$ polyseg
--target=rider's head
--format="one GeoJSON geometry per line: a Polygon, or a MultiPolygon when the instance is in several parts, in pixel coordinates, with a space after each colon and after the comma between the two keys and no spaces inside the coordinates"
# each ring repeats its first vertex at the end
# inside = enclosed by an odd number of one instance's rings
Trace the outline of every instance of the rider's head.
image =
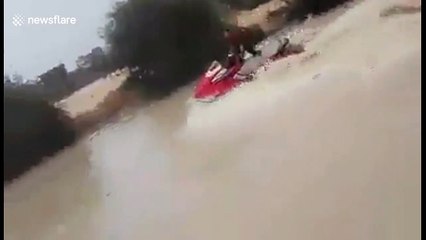
{"type": "Polygon", "coordinates": [[[229,27],[226,27],[224,30],[224,35],[227,36],[230,34],[231,30],[229,27]]]}

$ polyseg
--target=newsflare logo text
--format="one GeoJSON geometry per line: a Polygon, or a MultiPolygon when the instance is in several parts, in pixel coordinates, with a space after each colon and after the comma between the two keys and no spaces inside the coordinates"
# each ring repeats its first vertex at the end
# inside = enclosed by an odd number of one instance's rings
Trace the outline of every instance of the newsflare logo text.
{"type": "Polygon", "coordinates": [[[17,14],[12,17],[12,24],[17,27],[25,25],[73,25],[77,23],[77,19],[74,17],[64,17],[57,15],[46,17],[25,17],[21,14],[17,14]]]}

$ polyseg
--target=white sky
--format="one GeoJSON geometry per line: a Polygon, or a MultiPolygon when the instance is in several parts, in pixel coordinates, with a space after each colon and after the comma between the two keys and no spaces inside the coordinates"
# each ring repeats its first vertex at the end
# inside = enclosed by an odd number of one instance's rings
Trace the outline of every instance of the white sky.
{"type": "Polygon", "coordinates": [[[22,74],[26,78],[33,78],[63,61],[69,71],[75,69],[75,61],[79,55],[87,54],[94,47],[104,45],[104,41],[98,37],[97,32],[98,28],[103,26],[106,22],[105,14],[111,9],[113,4],[117,0],[5,0],[4,5],[4,34],[5,38],[4,45],[4,72],[11,74],[15,72],[22,74]],[[30,25],[17,27],[12,24],[12,18],[15,14],[19,14],[25,17],[50,17],[56,15],[63,17],[75,17],[78,22],[74,25],[30,25]]]}

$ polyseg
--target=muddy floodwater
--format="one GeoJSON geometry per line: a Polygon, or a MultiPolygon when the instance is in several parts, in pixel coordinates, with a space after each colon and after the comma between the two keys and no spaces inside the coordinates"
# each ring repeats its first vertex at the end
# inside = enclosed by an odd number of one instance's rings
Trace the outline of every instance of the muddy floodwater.
{"type": "Polygon", "coordinates": [[[206,240],[267,239],[420,239],[420,229],[420,13],[380,20],[379,13],[383,6],[375,1],[366,1],[329,25],[307,46],[307,54],[275,63],[255,81],[212,104],[198,104],[188,101],[193,87],[184,87],[168,98],[124,116],[120,122],[108,125],[92,136],[85,138],[5,188],[4,215],[5,239],[100,239],[202,239],[206,240]]]}

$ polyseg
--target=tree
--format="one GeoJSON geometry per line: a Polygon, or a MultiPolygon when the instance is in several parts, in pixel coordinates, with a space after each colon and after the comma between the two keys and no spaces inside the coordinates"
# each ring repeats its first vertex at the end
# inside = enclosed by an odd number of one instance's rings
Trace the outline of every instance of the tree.
{"type": "Polygon", "coordinates": [[[104,29],[104,38],[109,48],[108,54],[115,68],[129,67],[130,69],[137,68],[138,70],[132,72],[128,80],[141,86],[146,89],[151,89],[157,91],[167,92],[192,80],[214,59],[220,59],[226,56],[226,51],[222,29],[222,23],[218,13],[208,0],[129,0],[125,3],[121,2],[115,5],[114,9],[108,15],[110,20],[104,29]]]}
{"type": "Polygon", "coordinates": [[[12,82],[11,77],[7,74],[5,75],[4,76],[4,83],[6,84],[10,84],[12,82]]]}
{"type": "Polygon", "coordinates": [[[12,76],[12,80],[15,84],[20,85],[24,83],[24,79],[23,76],[17,73],[14,73],[12,76]]]}
{"type": "Polygon", "coordinates": [[[74,83],[68,80],[68,73],[66,69],[64,64],[59,64],[58,66],[54,67],[46,72],[40,75],[39,78],[43,85],[45,90],[46,94],[55,98],[63,97],[64,95],[69,93],[74,90],[74,83]]]}

